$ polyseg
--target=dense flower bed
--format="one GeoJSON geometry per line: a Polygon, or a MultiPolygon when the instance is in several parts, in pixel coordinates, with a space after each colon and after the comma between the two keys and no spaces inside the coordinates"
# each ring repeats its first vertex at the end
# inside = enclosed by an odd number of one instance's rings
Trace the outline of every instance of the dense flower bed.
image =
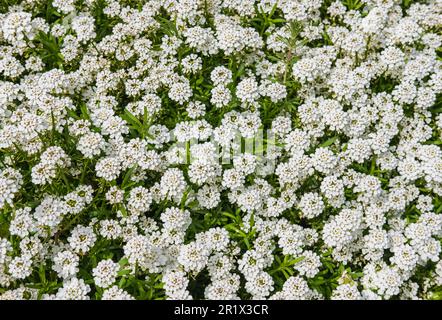
{"type": "Polygon", "coordinates": [[[442,233],[442,27],[441,1],[348,0],[2,0],[0,8],[0,299],[442,299],[441,237],[442,233]]]}

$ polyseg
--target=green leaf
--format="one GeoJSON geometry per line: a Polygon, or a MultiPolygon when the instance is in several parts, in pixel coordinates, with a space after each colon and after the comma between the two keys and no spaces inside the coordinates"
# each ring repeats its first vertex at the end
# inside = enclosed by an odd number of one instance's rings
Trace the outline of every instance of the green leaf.
{"type": "Polygon", "coordinates": [[[126,258],[122,258],[122,260],[121,258],[119,262],[118,262],[121,267],[122,267],[128,264],[128,259],[126,258]]]}
{"type": "Polygon", "coordinates": [[[303,256],[300,257],[296,258],[289,261],[287,265],[290,266],[291,266],[298,263],[306,258],[303,256]]]}
{"type": "Polygon", "coordinates": [[[131,273],[131,270],[123,269],[125,270],[120,270],[117,274],[118,276],[122,276],[127,275],[131,273]]]}
{"type": "Polygon", "coordinates": [[[334,137],[328,139],[324,142],[319,145],[319,147],[326,147],[332,145],[338,138],[338,136],[334,136],[334,137]]]}
{"type": "Polygon", "coordinates": [[[122,118],[128,122],[132,127],[140,133],[144,132],[143,131],[143,125],[131,112],[126,109],[124,111],[124,115],[122,115],[122,118]]]}
{"type": "Polygon", "coordinates": [[[121,185],[121,188],[124,189],[127,187],[127,184],[137,166],[135,165],[129,169],[126,173],[123,179],[123,181],[121,185]]]}

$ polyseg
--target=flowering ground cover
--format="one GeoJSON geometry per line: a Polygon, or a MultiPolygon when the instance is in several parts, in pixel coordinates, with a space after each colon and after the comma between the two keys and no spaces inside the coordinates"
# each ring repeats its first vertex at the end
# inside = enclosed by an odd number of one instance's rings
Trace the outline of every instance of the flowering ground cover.
{"type": "Polygon", "coordinates": [[[441,237],[442,233],[442,1],[349,0],[0,0],[0,299],[442,299],[441,237]]]}

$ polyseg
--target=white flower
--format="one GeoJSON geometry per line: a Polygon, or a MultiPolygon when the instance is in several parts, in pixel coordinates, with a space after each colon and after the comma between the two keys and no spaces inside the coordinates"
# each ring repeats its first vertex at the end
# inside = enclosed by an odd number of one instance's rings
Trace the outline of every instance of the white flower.
{"type": "Polygon", "coordinates": [[[117,274],[120,268],[118,264],[109,259],[105,260],[101,260],[98,264],[92,271],[96,285],[103,288],[106,288],[110,286],[115,282],[117,274]]]}

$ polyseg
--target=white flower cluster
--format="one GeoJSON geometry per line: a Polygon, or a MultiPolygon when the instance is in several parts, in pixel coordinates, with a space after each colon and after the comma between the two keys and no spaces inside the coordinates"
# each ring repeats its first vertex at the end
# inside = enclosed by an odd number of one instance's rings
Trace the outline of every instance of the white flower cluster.
{"type": "Polygon", "coordinates": [[[442,296],[442,82],[441,35],[442,8],[439,1],[399,1],[245,0],[95,1],[54,0],[50,5],[44,1],[24,1],[16,5],[0,6],[0,299],[305,299],[429,299],[442,296]]]}

